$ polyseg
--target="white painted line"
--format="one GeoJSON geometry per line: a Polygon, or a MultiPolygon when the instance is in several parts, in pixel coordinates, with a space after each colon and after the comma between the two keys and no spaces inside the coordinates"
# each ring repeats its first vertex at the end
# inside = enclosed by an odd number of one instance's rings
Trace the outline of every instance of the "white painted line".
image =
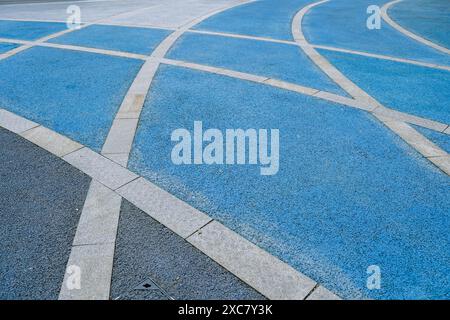
{"type": "Polygon", "coordinates": [[[0,126],[8,130],[18,134],[38,126],[40,125],[36,123],[19,116],[6,110],[2,109],[0,109],[0,126]]]}
{"type": "Polygon", "coordinates": [[[114,255],[114,244],[103,244],[99,245],[90,245],[76,246],[72,247],[71,253],[67,265],[71,269],[67,269],[61,288],[59,295],[59,300],[108,300],[109,296],[113,261],[114,255]],[[81,284],[80,289],[73,289],[71,281],[73,281],[70,276],[73,275],[71,267],[81,271],[81,284]]]}
{"type": "Polygon", "coordinates": [[[443,132],[443,133],[448,134],[450,135],[450,126],[448,126],[443,132]]]}
{"type": "Polygon", "coordinates": [[[315,286],[316,282],[295,270],[287,264],[279,260],[261,249],[216,221],[213,221],[188,238],[187,240],[196,247],[221,265],[268,298],[277,300],[281,299],[296,300],[302,300],[308,295],[315,286]]]}
{"type": "Polygon", "coordinates": [[[404,0],[396,0],[386,3],[381,9],[381,15],[384,20],[390,25],[397,30],[403,34],[423,44],[433,48],[441,52],[448,54],[450,54],[450,49],[448,49],[435,43],[417,35],[407,30],[399,25],[390,18],[387,12],[390,7],[404,0]]]}
{"type": "Polygon", "coordinates": [[[62,159],[92,177],[106,186],[114,190],[137,178],[138,176],[124,168],[118,164],[96,153],[88,148],[85,147],[65,156],[62,159]]]}
{"type": "Polygon", "coordinates": [[[156,220],[184,238],[187,237],[206,224],[211,221],[210,217],[187,204],[174,196],[142,178],[136,180],[115,191],[156,220]]]}
{"type": "Polygon", "coordinates": [[[42,126],[38,126],[26,131],[20,135],[25,138],[31,142],[59,157],[62,157],[83,147],[82,145],[68,138],[57,133],[42,126]]]}
{"type": "Polygon", "coordinates": [[[430,63],[423,62],[414,60],[399,58],[391,56],[376,54],[365,52],[345,49],[328,46],[320,45],[311,45],[316,49],[322,49],[332,51],[345,53],[357,55],[386,60],[402,63],[410,64],[425,67],[436,69],[442,69],[440,70],[450,71],[450,66],[447,66],[430,63]]]}
{"type": "Polygon", "coordinates": [[[327,289],[320,285],[307,297],[306,301],[307,300],[340,300],[342,299],[327,289]]]}

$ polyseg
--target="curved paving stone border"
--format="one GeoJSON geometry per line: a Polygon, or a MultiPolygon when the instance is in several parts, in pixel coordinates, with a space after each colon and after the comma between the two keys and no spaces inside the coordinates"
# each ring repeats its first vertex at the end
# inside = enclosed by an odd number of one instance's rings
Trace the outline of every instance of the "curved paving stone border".
{"type": "MultiPolygon", "coordinates": [[[[0,38],[0,42],[11,42],[23,45],[0,56],[1,60],[33,46],[45,46],[63,49],[84,51],[123,57],[127,57],[146,61],[130,89],[121,106],[102,150],[102,156],[75,142],[36,124],[21,121],[14,115],[4,110],[0,111],[0,124],[17,131],[30,140],[60,157],[97,179],[101,183],[93,182],[85,205],[74,245],[78,244],[71,263],[84,257],[96,257],[96,252],[91,245],[96,245],[106,253],[100,257],[107,269],[97,271],[103,278],[93,279],[105,285],[92,288],[92,292],[76,298],[107,298],[114,247],[114,241],[121,201],[116,194],[132,199],[161,220],[182,236],[198,246],[203,246],[207,254],[220,261],[224,253],[226,258],[222,263],[236,268],[237,275],[270,298],[295,298],[314,297],[310,285],[313,281],[297,274],[292,268],[277,281],[285,285],[286,277],[292,277],[294,283],[302,283],[304,288],[284,290],[273,292],[264,280],[254,279],[253,273],[247,274],[241,267],[249,256],[243,255],[244,259],[230,260],[226,249],[217,250],[217,241],[223,237],[230,238],[231,246],[235,245],[234,233],[230,231],[216,222],[212,223],[209,217],[188,206],[178,199],[125,169],[142,107],[154,74],[161,63],[215,73],[244,80],[252,81],[285,89],[365,110],[371,113],[439,168],[450,175],[450,160],[449,155],[412,128],[407,122],[449,134],[449,126],[444,124],[392,110],[383,106],[348,79],[314,49],[320,47],[312,45],[305,40],[301,30],[301,22],[304,15],[313,7],[329,0],[309,4],[298,12],[292,21],[292,31],[295,42],[277,40],[239,35],[231,35],[234,37],[286,43],[297,45],[333,80],[356,99],[351,99],[330,93],[277,80],[234,71],[163,58],[169,49],[184,32],[216,34],[211,32],[189,30],[197,23],[221,11],[232,7],[226,7],[203,16],[176,30],[163,41],[149,57],[140,55],[110,50],[95,49],[69,45],[59,45],[45,42],[69,31],[60,32],[35,41],[22,41],[0,38]],[[88,239],[87,226],[92,225],[91,221],[97,221],[102,227],[97,236],[103,240],[88,239]],[[143,190],[159,195],[166,201],[147,199],[148,194],[138,194],[143,190]],[[101,200],[113,198],[119,199],[113,207],[105,207],[110,202],[101,200]],[[217,235],[205,238],[201,236],[204,230],[217,235]],[[104,202],[100,208],[93,209],[90,203],[104,202]],[[103,222],[106,211],[109,223],[103,225],[98,222],[103,222]],[[185,220],[186,211],[191,213],[190,220],[185,220]],[[166,211],[178,213],[171,216],[166,211]],[[153,210],[156,204],[160,211],[153,210]],[[180,217],[185,223],[180,225],[180,217]],[[29,131],[22,130],[24,125],[29,131]]],[[[249,243],[241,237],[236,235],[239,243],[244,243],[243,248],[258,257],[258,263],[265,265],[264,251],[249,243]]],[[[396,59],[406,63],[425,64],[404,59],[396,59]]],[[[62,291],[61,298],[75,298],[62,291]]],[[[434,68],[448,68],[431,64],[425,65],[434,68]]],[[[350,51],[354,54],[371,55],[367,53],[350,51]]],[[[275,264],[275,269],[288,266],[275,264]]],[[[380,58],[395,59],[387,56],[376,56],[380,58]]],[[[217,33],[217,35],[232,36],[225,34],[217,33]]],[[[268,259],[277,259],[269,255],[268,259]]],[[[329,48],[338,51],[342,49],[329,48]]]]}
{"type": "Polygon", "coordinates": [[[384,20],[390,25],[397,30],[403,34],[421,43],[440,51],[447,54],[450,54],[450,49],[448,49],[435,43],[417,35],[417,34],[411,32],[402,27],[391,19],[388,14],[388,12],[389,8],[404,0],[396,0],[385,4],[381,9],[381,15],[384,20]]]}
{"type": "MultiPolygon", "coordinates": [[[[302,31],[302,21],[306,13],[314,7],[330,1],[328,0],[322,0],[306,6],[299,11],[295,16],[292,22],[292,33],[295,40],[301,48],[311,59],[315,64],[357,101],[369,106],[369,112],[394,132],[426,158],[448,175],[450,175],[450,155],[429,140],[406,123],[407,122],[421,126],[418,122],[424,123],[422,118],[399,112],[385,107],[350,80],[344,75],[317,51],[312,45],[307,42],[302,31]]],[[[425,127],[433,126],[434,130],[444,132],[449,128],[445,128],[435,123],[430,123],[427,118],[425,127]]]]}
{"type": "MultiPolygon", "coordinates": [[[[100,192],[89,191],[98,199],[100,194],[104,197],[122,197],[183,238],[269,299],[306,299],[320,287],[320,298],[333,299],[338,297],[314,281],[268,253],[208,216],[113,161],[53,131],[3,109],[0,109],[0,126],[12,132],[20,135],[75,167],[93,179],[93,184],[100,192]],[[52,138],[43,142],[35,136],[26,134],[31,130],[41,130],[50,134],[52,138]]],[[[112,271],[113,249],[106,234],[99,246],[83,245],[91,235],[82,227],[77,229],[75,244],[80,244],[69,260],[69,266],[82,254],[85,262],[82,266],[89,270],[93,281],[100,280],[95,276],[101,276],[104,272],[108,278],[109,267],[112,271]],[[106,263],[99,270],[93,269],[91,262],[100,254],[106,263]],[[87,252],[80,253],[76,250],[85,247],[87,252]]],[[[81,225],[89,225],[89,219],[99,218],[97,208],[90,205],[89,195],[83,213],[88,207],[93,213],[81,218],[81,225]]],[[[106,288],[94,286],[86,298],[107,299],[106,288]]],[[[116,222],[109,223],[101,218],[104,225],[114,228],[116,222]]],[[[108,216],[108,220],[114,220],[118,216],[115,212],[108,216]]],[[[76,298],[63,292],[59,298],[76,298]]],[[[110,201],[102,201],[107,206],[110,201]]]]}

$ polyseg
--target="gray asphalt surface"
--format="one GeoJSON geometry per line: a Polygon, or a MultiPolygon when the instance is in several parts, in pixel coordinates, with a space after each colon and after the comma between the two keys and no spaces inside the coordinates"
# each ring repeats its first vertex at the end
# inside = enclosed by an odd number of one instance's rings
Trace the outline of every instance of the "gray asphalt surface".
{"type": "Polygon", "coordinates": [[[60,159],[5,129],[0,128],[0,284],[0,299],[57,299],[59,292],[77,225],[90,181],[90,178],[60,159]]]}
{"type": "Polygon", "coordinates": [[[126,201],[123,201],[119,223],[113,271],[111,294],[112,299],[213,299],[265,299],[261,295],[181,238],[126,201]],[[159,288],[147,290],[136,290],[135,288],[147,280],[153,281],[159,288]]]}

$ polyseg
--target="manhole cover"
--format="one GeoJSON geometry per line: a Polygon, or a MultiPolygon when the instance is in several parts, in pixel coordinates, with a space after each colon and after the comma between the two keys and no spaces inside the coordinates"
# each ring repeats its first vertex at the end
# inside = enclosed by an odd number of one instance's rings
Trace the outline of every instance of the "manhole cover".
{"type": "Polygon", "coordinates": [[[149,278],[134,288],[134,290],[159,290],[159,287],[151,280],[149,278]]]}

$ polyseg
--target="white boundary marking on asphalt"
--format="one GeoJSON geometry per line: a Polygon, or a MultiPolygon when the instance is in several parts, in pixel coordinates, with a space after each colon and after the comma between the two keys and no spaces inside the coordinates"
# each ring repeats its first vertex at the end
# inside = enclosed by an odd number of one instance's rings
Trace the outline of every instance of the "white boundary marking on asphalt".
{"type": "Polygon", "coordinates": [[[381,15],[384,20],[390,25],[397,30],[403,34],[423,44],[433,48],[441,52],[448,54],[450,54],[450,49],[448,49],[433,42],[421,37],[414,33],[409,31],[402,27],[391,19],[388,14],[388,9],[395,4],[399,3],[400,2],[404,0],[396,0],[385,4],[381,9],[381,15]]]}
{"type": "MultiPolygon", "coordinates": [[[[109,295],[114,249],[115,235],[120,207],[119,203],[122,197],[171,230],[184,238],[226,269],[266,297],[273,299],[304,299],[312,294],[314,289],[318,287],[316,282],[208,216],[150,182],[86,147],[60,158],[79,169],[93,179],[80,219],[68,265],[79,265],[84,271],[86,286],[79,292],[68,292],[64,285],[61,289],[60,299],[108,299],[109,295]],[[91,230],[96,230],[95,235],[91,230]]],[[[6,110],[0,109],[0,126],[17,134],[38,126],[54,135],[53,147],[42,143],[39,147],[51,152],[56,145],[64,146],[70,139],[6,110]]]]}
{"type": "Polygon", "coordinates": [[[448,154],[443,150],[434,144],[424,136],[404,122],[426,126],[427,128],[431,127],[435,130],[442,132],[446,131],[447,125],[442,124],[429,120],[392,110],[384,106],[368,94],[344,75],[326,59],[316,51],[312,45],[306,40],[302,31],[302,22],[306,13],[313,8],[324,3],[329,2],[329,0],[322,0],[308,5],[302,8],[294,17],[292,24],[292,32],[294,39],[300,47],[321,70],[326,73],[329,77],[349,94],[357,101],[374,108],[369,112],[406,142],[411,145],[414,149],[430,161],[449,176],[450,174],[448,162],[448,154]],[[437,162],[436,158],[430,158],[428,151],[433,150],[441,155],[437,162]]]}

